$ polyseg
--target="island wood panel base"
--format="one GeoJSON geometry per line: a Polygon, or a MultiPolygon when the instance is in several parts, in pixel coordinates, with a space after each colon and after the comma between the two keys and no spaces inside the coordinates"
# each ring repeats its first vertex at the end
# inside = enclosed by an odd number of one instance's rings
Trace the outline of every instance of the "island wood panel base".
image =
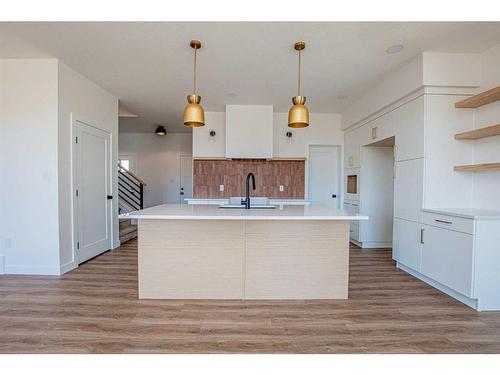
{"type": "Polygon", "coordinates": [[[246,221],[246,260],[245,299],[344,299],[348,298],[349,226],[348,221],[246,221]]]}
{"type": "Polygon", "coordinates": [[[166,299],[242,299],[244,287],[244,221],[192,220],[139,220],[138,243],[138,272],[139,298],[166,299]]]}
{"type": "Polygon", "coordinates": [[[255,221],[223,220],[139,220],[139,298],[164,299],[346,299],[348,287],[348,244],[349,223],[345,221],[329,221],[277,220],[255,221]]]}

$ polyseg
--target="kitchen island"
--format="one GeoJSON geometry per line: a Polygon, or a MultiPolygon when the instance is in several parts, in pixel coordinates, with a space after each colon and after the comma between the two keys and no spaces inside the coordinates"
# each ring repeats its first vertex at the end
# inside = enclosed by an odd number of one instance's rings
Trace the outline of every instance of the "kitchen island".
{"type": "Polygon", "coordinates": [[[170,299],[346,299],[348,295],[349,222],[355,220],[367,220],[366,216],[351,214],[319,204],[314,203],[304,206],[278,206],[273,209],[224,209],[211,205],[190,205],[168,204],[120,215],[120,219],[138,219],[138,252],[139,298],[170,299]]]}

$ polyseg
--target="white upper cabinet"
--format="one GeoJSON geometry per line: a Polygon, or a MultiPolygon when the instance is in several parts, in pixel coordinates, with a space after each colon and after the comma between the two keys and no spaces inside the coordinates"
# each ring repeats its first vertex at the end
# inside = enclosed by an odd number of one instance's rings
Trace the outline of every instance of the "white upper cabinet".
{"type": "Polygon", "coordinates": [[[273,157],[273,105],[226,105],[226,145],[225,149],[227,158],[256,158],[260,159],[273,157]]]}
{"type": "Polygon", "coordinates": [[[393,111],[393,120],[396,136],[395,159],[399,161],[425,157],[424,156],[424,96],[420,96],[393,111]]]}
{"type": "Polygon", "coordinates": [[[359,129],[356,129],[349,132],[345,133],[345,137],[344,144],[345,153],[344,164],[345,168],[355,168],[360,166],[360,146],[359,133],[359,129]]]}

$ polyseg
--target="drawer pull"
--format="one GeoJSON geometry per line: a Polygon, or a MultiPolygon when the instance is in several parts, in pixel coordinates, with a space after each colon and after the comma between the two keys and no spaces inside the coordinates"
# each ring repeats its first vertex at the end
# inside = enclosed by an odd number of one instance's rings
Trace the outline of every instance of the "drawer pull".
{"type": "Polygon", "coordinates": [[[440,223],[447,224],[453,224],[453,222],[443,220],[437,219],[435,219],[435,221],[440,223]]]}
{"type": "Polygon", "coordinates": [[[423,244],[424,244],[424,237],[423,239],[424,233],[424,229],[422,229],[424,228],[420,229],[420,243],[423,244]]]}

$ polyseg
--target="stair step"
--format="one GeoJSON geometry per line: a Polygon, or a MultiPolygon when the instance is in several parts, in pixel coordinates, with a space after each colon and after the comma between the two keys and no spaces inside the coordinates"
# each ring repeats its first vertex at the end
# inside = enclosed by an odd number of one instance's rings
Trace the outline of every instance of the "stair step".
{"type": "Polygon", "coordinates": [[[133,232],[137,232],[137,226],[133,225],[131,225],[126,227],[120,228],[119,232],[120,236],[128,234],[133,232]]]}
{"type": "Polygon", "coordinates": [[[134,231],[124,235],[120,235],[120,243],[122,244],[128,241],[137,237],[137,231],[134,231]]]}
{"type": "Polygon", "coordinates": [[[126,227],[132,225],[130,219],[123,219],[125,220],[121,219],[123,220],[119,220],[119,227],[121,228],[126,227]]]}

